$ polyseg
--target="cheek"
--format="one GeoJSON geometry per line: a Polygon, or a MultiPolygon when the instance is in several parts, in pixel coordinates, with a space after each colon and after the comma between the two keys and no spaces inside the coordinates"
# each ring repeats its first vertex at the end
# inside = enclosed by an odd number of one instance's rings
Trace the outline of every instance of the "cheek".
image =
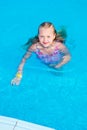
{"type": "Polygon", "coordinates": [[[41,39],[40,36],[39,38],[38,36],[40,42],[41,39]]]}
{"type": "Polygon", "coordinates": [[[39,37],[39,41],[42,41],[42,38],[39,37]]]}
{"type": "Polygon", "coordinates": [[[54,39],[55,38],[51,38],[50,41],[52,42],[54,39]]]}
{"type": "Polygon", "coordinates": [[[39,38],[39,42],[42,43],[43,42],[43,38],[39,38]]]}

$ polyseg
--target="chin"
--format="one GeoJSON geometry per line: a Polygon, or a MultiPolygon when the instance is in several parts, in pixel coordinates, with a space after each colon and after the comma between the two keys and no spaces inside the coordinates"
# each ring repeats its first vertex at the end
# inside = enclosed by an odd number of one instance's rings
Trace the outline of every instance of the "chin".
{"type": "Polygon", "coordinates": [[[44,47],[49,47],[51,45],[49,44],[43,44],[44,47]]]}
{"type": "Polygon", "coordinates": [[[50,46],[48,45],[42,45],[46,48],[48,48],[50,46]]]}

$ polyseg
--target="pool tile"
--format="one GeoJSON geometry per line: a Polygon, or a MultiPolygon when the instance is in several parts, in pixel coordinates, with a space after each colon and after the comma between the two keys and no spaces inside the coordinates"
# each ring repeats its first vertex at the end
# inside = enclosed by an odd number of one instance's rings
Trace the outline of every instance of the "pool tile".
{"type": "Polygon", "coordinates": [[[8,117],[0,116],[0,130],[55,130],[55,129],[44,126],[41,126],[41,125],[28,122],[20,120],[13,118],[8,117]]]}
{"type": "Polygon", "coordinates": [[[0,124],[0,130],[13,130],[13,126],[11,124],[11,126],[7,124],[1,123],[0,124]]]}
{"type": "Polygon", "coordinates": [[[16,119],[15,119],[8,117],[0,116],[0,130],[13,130],[14,127],[16,122],[16,119]]]}
{"type": "Polygon", "coordinates": [[[16,130],[26,130],[24,129],[29,130],[54,130],[54,129],[44,126],[43,126],[36,124],[23,121],[20,121],[20,119],[17,123],[17,125],[15,129],[16,130]]]}

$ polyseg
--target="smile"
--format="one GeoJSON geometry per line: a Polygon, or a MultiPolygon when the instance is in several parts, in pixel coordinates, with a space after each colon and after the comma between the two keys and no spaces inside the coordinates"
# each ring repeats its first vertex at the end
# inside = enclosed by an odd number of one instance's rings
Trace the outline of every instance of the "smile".
{"type": "Polygon", "coordinates": [[[48,44],[48,42],[43,42],[43,44],[48,44]]]}

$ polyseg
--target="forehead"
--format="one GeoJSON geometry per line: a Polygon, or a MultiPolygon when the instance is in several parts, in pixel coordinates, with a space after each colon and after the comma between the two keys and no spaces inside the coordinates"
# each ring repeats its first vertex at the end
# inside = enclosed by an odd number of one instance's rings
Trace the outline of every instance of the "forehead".
{"type": "Polygon", "coordinates": [[[39,34],[45,34],[43,33],[50,34],[54,33],[54,29],[51,27],[40,27],[39,30],[39,34]]]}

